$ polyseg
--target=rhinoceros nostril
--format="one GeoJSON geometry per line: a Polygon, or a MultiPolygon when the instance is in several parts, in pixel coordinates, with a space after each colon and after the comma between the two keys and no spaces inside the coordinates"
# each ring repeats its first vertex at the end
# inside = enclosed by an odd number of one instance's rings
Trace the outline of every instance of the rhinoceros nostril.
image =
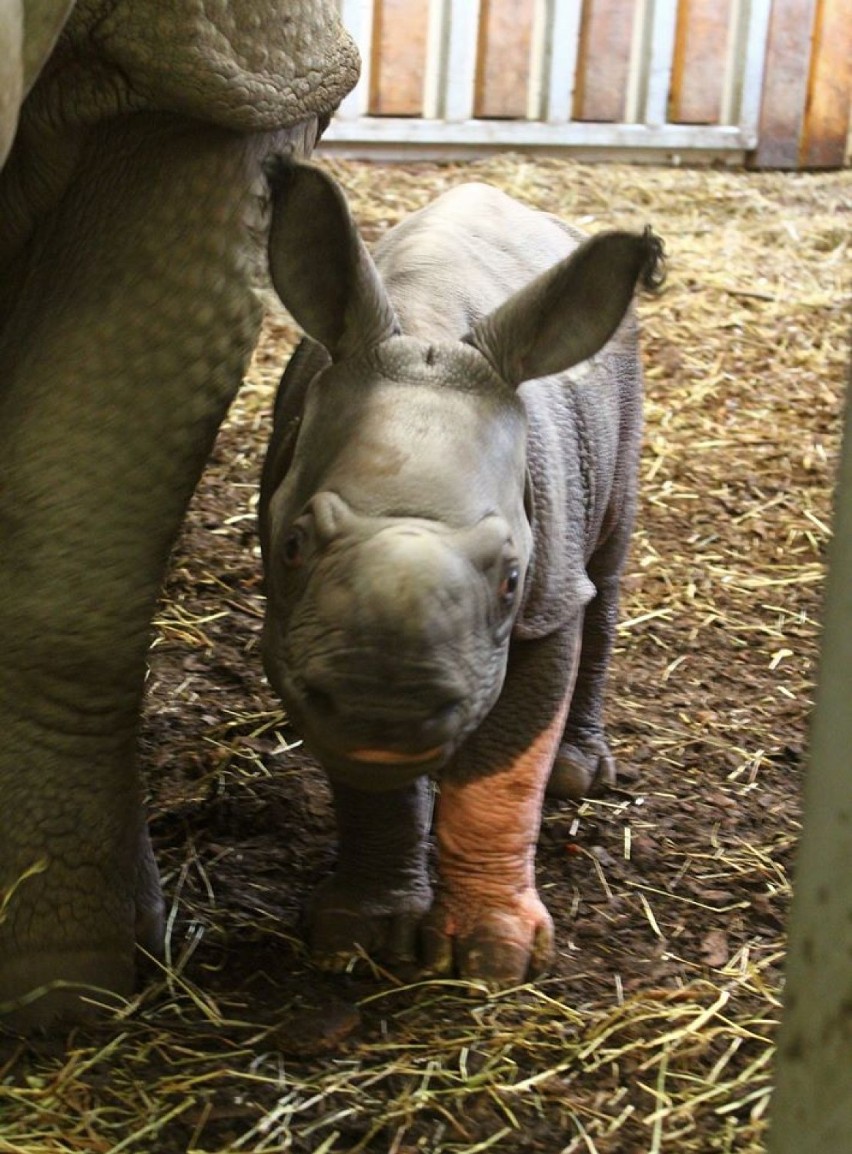
{"type": "Polygon", "coordinates": [[[310,711],[317,714],[322,714],[328,717],[337,714],[337,707],[333,698],[328,692],[310,683],[306,683],[302,690],[304,706],[310,711]]]}
{"type": "Polygon", "coordinates": [[[431,730],[436,730],[451,727],[456,720],[460,711],[462,703],[460,699],[454,699],[446,702],[432,712],[427,721],[426,726],[431,730]]]}
{"type": "Polygon", "coordinates": [[[455,714],[459,709],[462,702],[458,699],[453,699],[444,703],[437,709],[433,712],[433,719],[441,721],[449,718],[455,714]]]}

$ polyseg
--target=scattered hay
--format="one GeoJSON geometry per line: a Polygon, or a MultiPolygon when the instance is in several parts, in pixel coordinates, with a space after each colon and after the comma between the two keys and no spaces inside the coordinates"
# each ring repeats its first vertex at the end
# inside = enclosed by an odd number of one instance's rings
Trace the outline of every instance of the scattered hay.
{"type": "Polygon", "coordinates": [[[581,806],[547,803],[538,868],[543,894],[555,916],[560,954],[551,977],[498,994],[461,982],[407,982],[367,964],[336,980],[311,970],[299,937],[298,906],[332,860],[328,798],[260,678],[256,646],[262,607],[254,518],[256,480],[271,398],[295,329],[280,313],[272,318],[195,503],[157,623],[144,744],[157,846],[171,907],[168,965],[109,1027],[74,1031],[66,1048],[10,1040],[0,1064],[0,1152],[373,1152],[392,1154],[535,1150],[583,1154],[759,1154],[764,1144],[803,747],[816,659],[819,607],[848,336],[850,174],[797,175],[589,166],[502,156],[472,165],[389,167],[331,161],[370,240],[451,183],[476,177],[593,229],[650,222],[667,240],[670,279],[662,295],[641,302],[648,397],[641,512],[625,589],[608,711],[623,772],[618,790],[581,806]]]}

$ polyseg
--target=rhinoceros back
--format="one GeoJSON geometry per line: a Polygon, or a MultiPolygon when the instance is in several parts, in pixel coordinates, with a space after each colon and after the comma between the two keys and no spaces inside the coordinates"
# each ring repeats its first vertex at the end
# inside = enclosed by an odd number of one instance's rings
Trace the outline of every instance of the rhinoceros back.
{"type": "Polygon", "coordinates": [[[471,183],[455,187],[396,226],[376,246],[373,256],[405,333],[429,340],[459,339],[473,324],[546,269],[571,252],[583,238],[580,233],[555,217],[522,205],[499,190],[485,184],[471,183]]]}

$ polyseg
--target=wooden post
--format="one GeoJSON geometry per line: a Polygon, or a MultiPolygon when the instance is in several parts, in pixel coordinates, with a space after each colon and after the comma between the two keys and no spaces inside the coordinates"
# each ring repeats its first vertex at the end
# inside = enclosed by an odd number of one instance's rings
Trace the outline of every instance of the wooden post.
{"type": "Polygon", "coordinates": [[[803,829],[796,864],[782,1021],[777,1058],[769,1144],[769,1154],[848,1154],[852,1133],[852,831],[852,525],[852,380],[847,395],[846,431],[835,501],[834,532],[830,553],[818,685],[805,784],[803,829]]]}
{"type": "Polygon", "coordinates": [[[818,0],[811,67],[800,160],[802,167],[841,167],[845,160],[850,124],[850,90],[852,86],[852,0],[818,0]]]}
{"type": "Polygon", "coordinates": [[[797,168],[809,75],[811,38],[817,0],[774,0],[770,20],[758,141],[755,160],[758,167],[797,168]]]}

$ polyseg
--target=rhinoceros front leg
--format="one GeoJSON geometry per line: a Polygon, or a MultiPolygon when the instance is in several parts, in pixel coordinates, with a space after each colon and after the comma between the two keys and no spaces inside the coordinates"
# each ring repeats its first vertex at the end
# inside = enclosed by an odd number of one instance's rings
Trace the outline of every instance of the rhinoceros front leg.
{"type": "Polygon", "coordinates": [[[427,840],[432,807],[431,784],[422,778],[402,789],[386,793],[368,793],[337,783],[332,785],[338,826],[339,848],[336,872],[316,890],[308,909],[309,939],[314,958],[321,967],[337,971],[345,967],[361,948],[365,953],[398,962],[414,961],[419,925],[432,900],[426,862],[427,840]]]}
{"type": "Polygon", "coordinates": [[[459,972],[462,976],[504,983],[523,979],[528,972],[540,972],[552,954],[553,941],[552,921],[535,888],[534,863],[543,795],[565,725],[576,668],[579,640],[579,621],[539,641],[520,643],[511,651],[505,686],[495,708],[460,752],[441,784],[436,823],[440,888],[422,932],[425,965],[428,972],[459,972]]]}
{"type": "Polygon", "coordinates": [[[169,553],[184,511],[256,336],[260,310],[252,294],[247,242],[261,142],[163,117],[132,116],[91,132],[73,183],[24,251],[10,281],[20,287],[0,330],[0,996],[0,1015],[17,1005],[25,1023],[83,1011],[76,986],[93,986],[124,994],[132,989],[135,939],[155,948],[162,939],[161,897],[141,805],[135,750],[150,619],[169,553]],[[50,995],[31,999],[33,990],[53,984],[50,995]]]}

